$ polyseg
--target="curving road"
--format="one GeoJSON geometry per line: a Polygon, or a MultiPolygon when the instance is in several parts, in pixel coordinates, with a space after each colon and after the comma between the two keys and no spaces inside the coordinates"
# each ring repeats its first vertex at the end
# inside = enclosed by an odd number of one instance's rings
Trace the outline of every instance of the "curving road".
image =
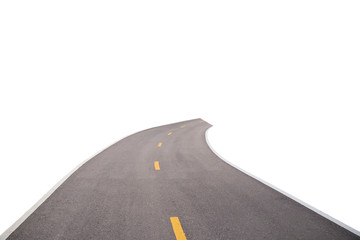
{"type": "Polygon", "coordinates": [[[360,237],[321,216],[309,209],[229,165],[217,157],[208,146],[205,139],[205,132],[211,125],[200,119],[196,119],[141,131],[114,144],[88,161],[76,171],[21,224],[6,238],[10,240],[45,239],[85,239],[131,239],[152,240],[171,239],[184,240],[219,239],[250,240],[265,239],[296,239],[333,240],[360,239],[360,237]]]}

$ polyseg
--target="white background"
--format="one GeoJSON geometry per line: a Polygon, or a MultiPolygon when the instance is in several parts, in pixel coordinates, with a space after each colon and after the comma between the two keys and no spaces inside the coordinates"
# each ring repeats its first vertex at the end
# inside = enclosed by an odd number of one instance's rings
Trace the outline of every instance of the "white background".
{"type": "Polygon", "coordinates": [[[0,1],[0,105],[0,234],[9,227],[66,174],[81,162],[116,141],[130,134],[151,127],[200,117],[214,125],[208,135],[214,149],[231,162],[360,231],[360,195],[359,191],[360,131],[360,6],[359,1],[210,1],[156,1],[81,1],[75,0],[47,1],[0,1]]]}

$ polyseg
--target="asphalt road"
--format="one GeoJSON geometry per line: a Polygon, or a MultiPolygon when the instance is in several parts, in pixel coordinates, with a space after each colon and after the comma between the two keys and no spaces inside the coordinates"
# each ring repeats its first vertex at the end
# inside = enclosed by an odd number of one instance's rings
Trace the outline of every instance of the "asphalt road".
{"type": "Polygon", "coordinates": [[[16,239],[26,240],[31,239],[67,239],[98,239],[105,240],[110,239],[173,240],[230,239],[238,240],[277,239],[296,239],[333,240],[360,239],[354,234],[222,161],[211,150],[205,141],[205,132],[211,125],[200,119],[196,119],[141,131],[116,143],[87,162],[75,172],[8,237],[9,240],[16,239]]]}

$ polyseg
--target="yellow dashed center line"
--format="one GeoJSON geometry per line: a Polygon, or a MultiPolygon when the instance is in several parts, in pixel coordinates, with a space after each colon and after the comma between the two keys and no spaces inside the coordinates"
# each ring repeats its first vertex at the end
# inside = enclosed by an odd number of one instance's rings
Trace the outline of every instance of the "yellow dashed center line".
{"type": "Polygon", "coordinates": [[[158,145],[158,147],[161,147],[162,146],[162,142],[159,142],[158,145]]]}
{"type": "Polygon", "coordinates": [[[168,135],[171,135],[172,133],[173,132],[169,132],[168,135]]]}
{"type": "Polygon", "coordinates": [[[156,162],[155,160],[154,165],[155,170],[160,170],[159,162],[157,160],[156,162]]]}
{"type": "Polygon", "coordinates": [[[181,125],[181,128],[185,128],[186,126],[187,125],[183,125],[182,127],[181,125]]]}
{"type": "Polygon", "coordinates": [[[186,240],[185,234],[182,228],[179,220],[178,217],[170,217],[170,221],[171,221],[174,233],[177,240],[186,240]]]}

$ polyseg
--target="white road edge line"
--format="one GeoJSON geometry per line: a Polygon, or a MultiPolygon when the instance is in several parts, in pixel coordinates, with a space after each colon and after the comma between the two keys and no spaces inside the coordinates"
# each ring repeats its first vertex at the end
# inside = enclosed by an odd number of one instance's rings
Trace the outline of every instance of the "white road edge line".
{"type": "Polygon", "coordinates": [[[0,236],[0,240],[4,240],[9,237],[11,233],[15,231],[35,210],[63,183],[77,170],[87,162],[107,149],[114,145],[118,142],[132,135],[137,134],[135,133],[125,137],[120,140],[118,140],[112,144],[100,151],[95,154],[81,163],[65,176],[54,186],[38,201],[22,216],[2,234],[0,236]]]}
{"type": "Polygon", "coordinates": [[[208,136],[208,132],[211,128],[211,127],[206,130],[205,135],[206,142],[209,147],[215,155],[228,164],[233,167],[264,184],[283,194],[293,200],[306,207],[322,216],[331,221],[342,227],[355,234],[356,235],[360,236],[360,231],[357,230],[334,218],[327,214],[321,211],[301,200],[284,191],[269,183],[246,171],[235,165],[229,161],[228,161],[215,151],[213,147],[211,145],[208,136]]]}

